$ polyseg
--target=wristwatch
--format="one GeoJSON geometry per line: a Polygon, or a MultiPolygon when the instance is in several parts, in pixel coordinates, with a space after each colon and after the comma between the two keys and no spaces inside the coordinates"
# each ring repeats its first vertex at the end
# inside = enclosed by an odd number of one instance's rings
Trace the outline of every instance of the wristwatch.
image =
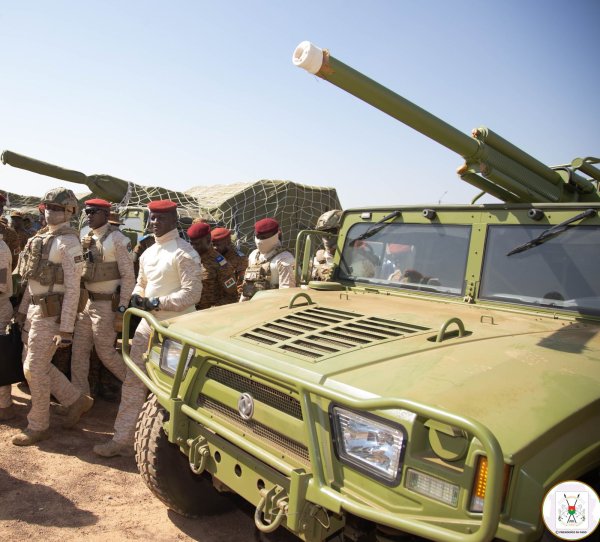
{"type": "Polygon", "coordinates": [[[121,305],[117,308],[117,312],[121,314],[122,316],[127,309],[127,307],[123,305],[121,305]]]}
{"type": "Polygon", "coordinates": [[[147,305],[149,310],[156,310],[159,308],[160,302],[159,298],[157,297],[147,298],[147,305]]]}

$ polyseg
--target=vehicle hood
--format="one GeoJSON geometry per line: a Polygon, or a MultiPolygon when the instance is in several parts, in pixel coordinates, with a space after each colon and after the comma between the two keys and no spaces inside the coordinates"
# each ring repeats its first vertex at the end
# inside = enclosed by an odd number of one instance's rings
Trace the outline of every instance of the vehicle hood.
{"type": "Polygon", "coordinates": [[[585,412],[600,410],[600,324],[557,318],[548,315],[499,310],[459,302],[428,300],[361,292],[309,292],[311,306],[301,296],[290,309],[290,299],[298,290],[279,290],[262,295],[250,302],[201,311],[172,320],[171,328],[222,355],[277,370],[285,382],[286,376],[318,383],[356,398],[394,397],[415,401],[481,422],[492,431],[506,453],[515,453],[560,424],[585,412]],[[281,340],[281,328],[291,327],[289,322],[300,324],[292,338],[281,340]],[[329,324],[326,317],[337,312],[345,318],[341,324],[329,324]],[[338,343],[346,344],[349,337],[369,339],[341,349],[338,343]],[[440,342],[436,342],[440,329],[448,321],[447,331],[440,342]],[[455,336],[460,321],[464,326],[465,336],[455,336]],[[317,353],[305,354],[320,343],[317,353]],[[325,325],[310,323],[311,318],[319,322],[325,319],[325,325]],[[324,335],[333,342],[323,342],[324,335]],[[328,343],[335,351],[326,350],[328,343]]]}

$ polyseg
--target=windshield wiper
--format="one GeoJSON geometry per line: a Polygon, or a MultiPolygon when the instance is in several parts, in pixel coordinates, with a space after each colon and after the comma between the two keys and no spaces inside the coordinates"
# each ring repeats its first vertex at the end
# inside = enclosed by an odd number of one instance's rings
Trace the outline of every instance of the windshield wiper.
{"type": "Polygon", "coordinates": [[[568,229],[568,226],[574,222],[590,217],[596,216],[597,212],[595,209],[587,209],[587,210],[556,225],[544,231],[537,237],[523,244],[516,247],[506,254],[508,256],[528,250],[534,247],[538,246],[555,237],[568,229]]]}
{"type": "MultiPolygon", "coordinates": [[[[401,210],[396,210],[382,218],[381,220],[374,224],[363,233],[356,238],[349,240],[347,246],[352,247],[357,242],[368,238],[376,234],[388,225],[387,222],[401,215],[401,210]]],[[[344,255],[344,251],[342,251],[340,259],[340,266],[344,266],[346,275],[352,275],[352,271],[345,259],[344,255]]]]}
{"type": "Polygon", "coordinates": [[[362,234],[356,238],[349,241],[349,245],[352,245],[354,243],[371,237],[383,229],[388,226],[388,221],[396,218],[401,215],[401,210],[397,210],[385,216],[379,221],[374,224],[369,228],[362,234]]]}

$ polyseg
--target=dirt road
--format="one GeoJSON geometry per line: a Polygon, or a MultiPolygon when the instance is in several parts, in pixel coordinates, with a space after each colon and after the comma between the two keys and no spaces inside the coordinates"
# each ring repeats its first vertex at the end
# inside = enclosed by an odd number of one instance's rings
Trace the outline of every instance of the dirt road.
{"type": "Polygon", "coordinates": [[[133,458],[104,459],[93,454],[92,447],[110,436],[118,404],[98,400],[90,413],[83,418],[75,429],[65,430],[60,427],[60,417],[52,414],[51,425],[54,433],[52,438],[33,447],[21,448],[12,445],[9,438],[25,425],[30,403],[28,394],[13,386],[13,395],[16,399],[17,417],[7,422],[0,422],[0,539],[10,541],[41,540],[62,542],[75,540],[104,541],[132,540],[161,541],[245,542],[255,540],[290,542],[298,539],[281,530],[266,537],[260,536],[253,523],[253,510],[237,497],[231,496],[221,513],[198,520],[185,519],[170,511],[150,493],[139,475],[133,458]]]}

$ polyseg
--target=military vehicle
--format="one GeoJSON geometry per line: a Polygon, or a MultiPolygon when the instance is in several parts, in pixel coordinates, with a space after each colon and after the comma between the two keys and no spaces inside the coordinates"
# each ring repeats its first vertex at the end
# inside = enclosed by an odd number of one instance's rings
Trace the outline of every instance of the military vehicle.
{"type": "MultiPolygon", "coordinates": [[[[480,128],[470,137],[335,59],[306,41],[294,51],[294,62],[420,131],[465,157],[460,177],[502,201],[494,204],[407,206],[401,205],[344,210],[331,280],[309,283],[306,289],[265,290],[247,303],[218,307],[159,322],[160,314],[129,309],[125,323],[133,313],[146,319],[153,329],[142,371],[125,352],[125,361],[151,392],[138,421],[135,448],[139,471],[151,491],[173,511],[190,517],[212,513],[222,491],[236,492],[255,507],[255,526],[262,534],[285,528],[307,542],[330,539],[382,541],[421,538],[440,541],[533,541],[545,536],[541,510],[544,496],[557,481],[578,480],[598,489],[600,460],[600,231],[597,159],[580,159],[550,169],[490,130],[480,128]]],[[[311,237],[321,233],[309,230],[298,237],[298,258],[308,264],[311,237]]]]}
{"type": "MultiPolygon", "coordinates": [[[[298,233],[303,229],[312,227],[322,212],[341,207],[335,188],[310,186],[290,181],[272,180],[263,180],[222,185],[199,186],[183,192],[157,186],[144,186],[105,174],[86,175],[78,171],[64,168],[7,150],[1,154],[1,160],[4,164],[54,178],[87,186],[95,196],[113,202],[118,209],[124,224],[122,231],[130,237],[134,243],[146,233],[147,213],[146,204],[154,199],[170,199],[177,202],[182,233],[191,223],[192,219],[201,217],[211,225],[228,227],[232,232],[238,248],[247,252],[255,248],[253,227],[256,220],[268,216],[276,218],[280,223],[283,233],[283,243],[289,249],[293,248],[298,233]]],[[[85,218],[82,214],[80,226],[85,234],[85,218]]]]}

